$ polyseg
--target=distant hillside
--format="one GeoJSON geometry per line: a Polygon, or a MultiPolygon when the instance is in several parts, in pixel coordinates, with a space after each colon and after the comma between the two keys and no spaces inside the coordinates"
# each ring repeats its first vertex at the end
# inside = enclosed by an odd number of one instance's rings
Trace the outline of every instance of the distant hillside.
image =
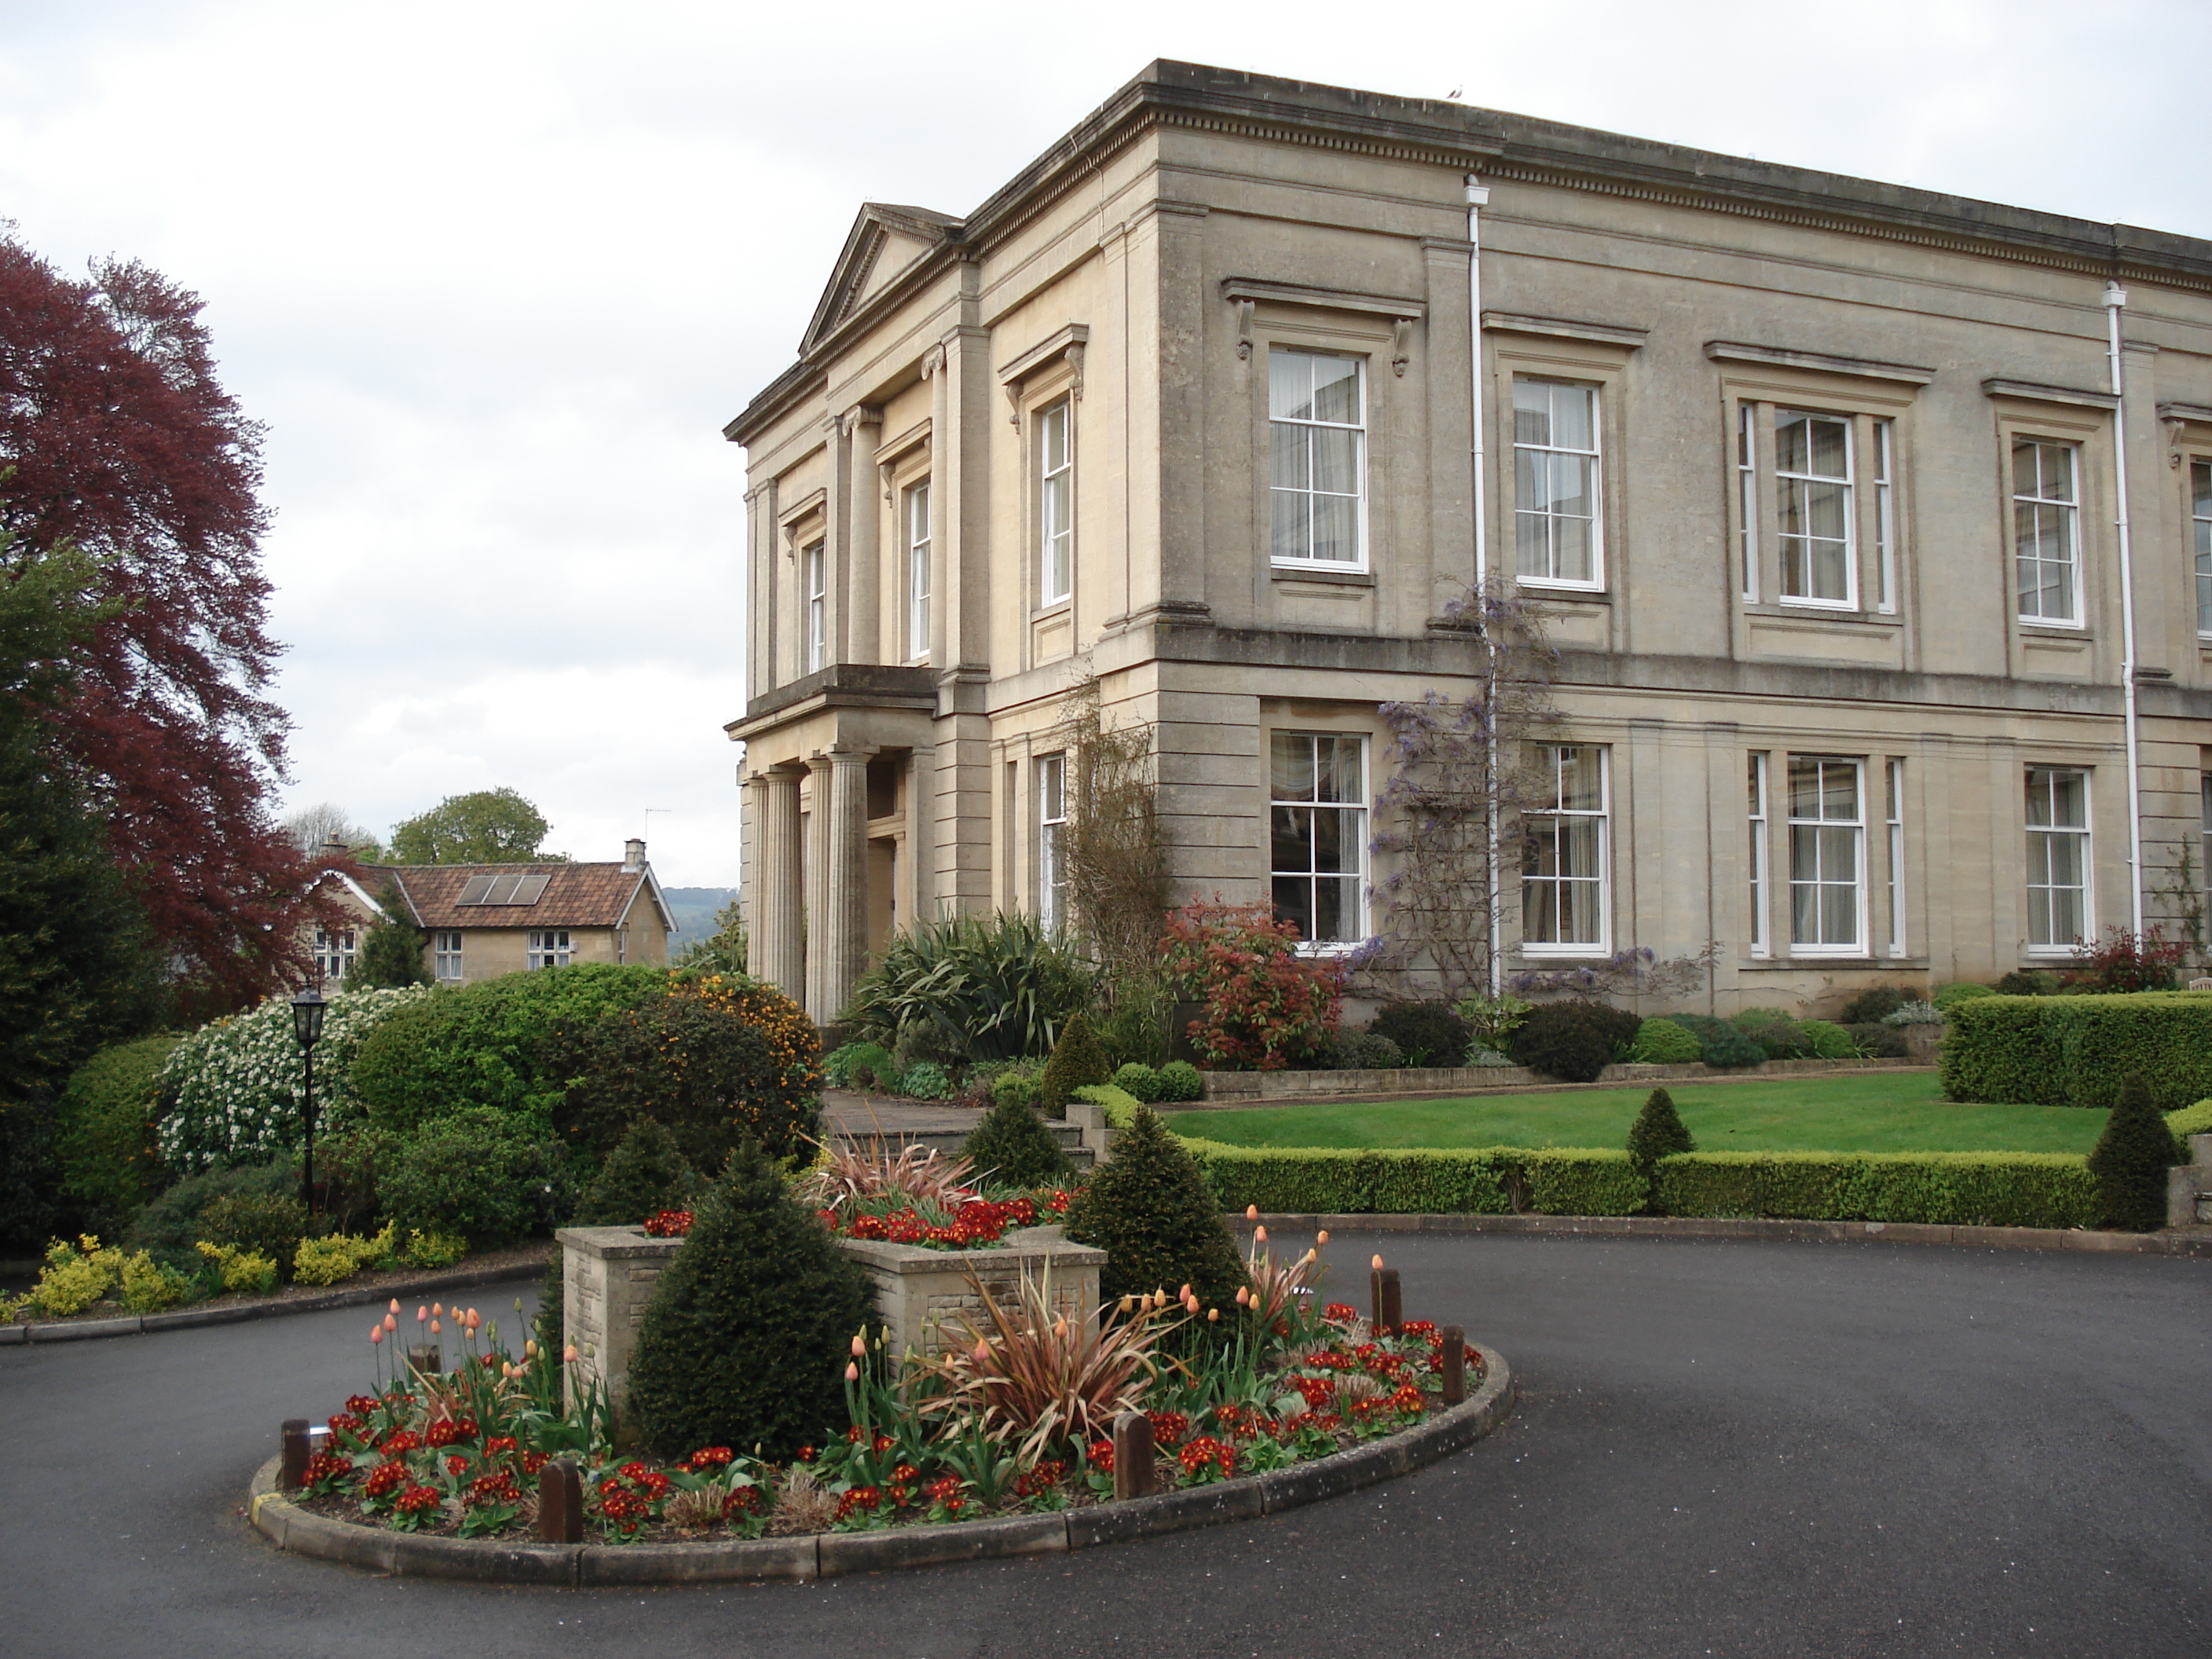
{"type": "Polygon", "coordinates": [[[718,887],[666,887],[661,890],[680,931],[679,942],[686,945],[711,935],[716,930],[715,914],[736,897],[736,889],[718,887]]]}

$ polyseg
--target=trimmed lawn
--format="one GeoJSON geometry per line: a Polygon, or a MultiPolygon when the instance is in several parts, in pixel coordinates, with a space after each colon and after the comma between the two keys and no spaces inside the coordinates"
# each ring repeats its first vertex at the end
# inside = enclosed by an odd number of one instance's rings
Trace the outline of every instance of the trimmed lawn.
{"type": "MultiPolygon", "coordinates": [[[[2106,1122],[2106,1112],[2075,1108],[1954,1103],[1942,1100],[1935,1073],[1793,1079],[1668,1086],[1700,1151],[1960,1152],[2008,1151],[2087,1154],[2106,1122]]],[[[1645,1085],[1558,1093],[1352,1104],[1290,1105],[1176,1114],[1167,1120],[1180,1134],[1239,1146],[1283,1147],[1624,1147],[1631,1125],[1650,1090],[1645,1085]]]]}

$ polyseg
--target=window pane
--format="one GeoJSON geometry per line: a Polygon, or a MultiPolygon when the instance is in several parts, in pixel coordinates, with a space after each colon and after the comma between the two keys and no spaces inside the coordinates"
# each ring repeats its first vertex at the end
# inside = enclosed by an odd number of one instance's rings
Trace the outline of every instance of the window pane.
{"type": "Polygon", "coordinates": [[[1348,803],[1360,803],[1362,797],[1362,740],[1355,738],[1315,738],[1316,755],[1316,799],[1348,803]]]}
{"type": "Polygon", "coordinates": [[[1789,815],[1793,818],[1817,818],[1820,815],[1820,768],[1819,763],[1792,757],[1789,765],[1788,777],[1790,793],[1789,815]]]}
{"type": "Polygon", "coordinates": [[[1595,551],[1590,520],[1579,518],[1562,518],[1553,520],[1558,544],[1556,556],[1556,576],[1562,580],[1587,582],[1595,580],[1595,551]]]}
{"type": "Polygon", "coordinates": [[[1313,939],[1312,883],[1310,879],[1298,879],[1278,876],[1273,882],[1273,903],[1278,917],[1297,923],[1301,938],[1313,939]]]}
{"type": "Polygon", "coordinates": [[[1278,422],[1271,425],[1271,483],[1278,489],[1303,490],[1309,486],[1310,479],[1307,428],[1278,422]]]}
{"type": "Polygon", "coordinates": [[[1317,490],[1347,495],[1357,495],[1359,485],[1359,448],[1363,434],[1357,432],[1329,428],[1312,428],[1312,487],[1317,490]]]}
{"type": "Polygon", "coordinates": [[[1307,937],[1315,940],[1341,941],[1355,938],[1354,917],[1358,915],[1356,884],[1351,880],[1320,878],[1315,882],[1315,911],[1312,926],[1307,932],[1307,937]]]}
{"type": "Polygon", "coordinates": [[[2086,828],[2086,779],[2081,773],[2058,773],[2052,775],[2052,821],[2057,824],[2075,828],[2086,828]]]}
{"type": "Polygon", "coordinates": [[[1314,738],[1299,734],[1276,734],[1271,744],[1271,795],[1275,800],[1310,800],[1314,799],[1315,779],[1314,738]]]}
{"type": "Polygon", "coordinates": [[[1311,556],[1315,560],[1353,563],[1358,559],[1357,501],[1342,496],[1315,495],[1313,501],[1313,541],[1311,556]]]}
{"type": "Polygon", "coordinates": [[[1586,450],[1594,449],[1594,392],[1589,387],[1555,385],[1549,387],[1553,404],[1553,443],[1558,447],[1586,450]]]}
{"type": "Polygon", "coordinates": [[[1812,465],[1809,470],[1825,477],[1841,477],[1848,475],[1848,425],[1841,421],[1817,420],[1809,422],[1812,465]]]}
{"type": "Polygon", "coordinates": [[[1311,555],[1310,495],[1278,489],[1272,492],[1270,549],[1272,558],[1304,560],[1311,555]]]}
{"type": "Polygon", "coordinates": [[[1822,896],[1822,925],[1821,943],[1837,945],[1854,943],[1856,938],[1856,890],[1853,887],[1824,884],[1820,890],[1822,896]]]}
{"type": "Polygon", "coordinates": [[[1600,875],[1601,821],[1594,817],[1563,819],[1559,848],[1562,875],[1594,882],[1600,875]]]}
{"type": "Polygon", "coordinates": [[[1313,417],[1320,420],[1350,424],[1360,424],[1362,418],[1358,363],[1353,359],[1310,357],[1314,384],[1313,417]]]}
{"type": "Polygon", "coordinates": [[[1838,484],[1817,483],[1804,486],[1808,532],[1818,538],[1839,540],[1846,535],[1849,498],[1844,488],[1838,484]]]}
{"type": "Polygon", "coordinates": [[[1514,440],[1516,444],[1546,446],[1551,443],[1550,386],[1540,382],[1516,378],[1513,384],[1515,418],[1514,440]]]}
{"type": "Polygon", "coordinates": [[[1603,808],[1601,750],[1589,747],[1564,747],[1559,750],[1559,805],[1569,810],[1596,811],[1603,808]]]}
{"type": "Polygon", "coordinates": [[[1067,434],[1066,404],[1060,404],[1045,412],[1041,420],[1040,441],[1043,471],[1048,472],[1058,471],[1066,465],[1067,434]]]}
{"type": "Polygon", "coordinates": [[[1270,413],[1277,418],[1306,420],[1312,419],[1312,358],[1304,354],[1277,350],[1270,352],[1270,413]]]}
{"type": "Polygon", "coordinates": [[[1271,810],[1271,864],[1277,872],[1309,872],[1314,867],[1313,815],[1311,810],[1277,805],[1271,810]]]}
{"type": "Polygon", "coordinates": [[[1342,872],[1358,868],[1358,848],[1349,844],[1346,834],[1348,814],[1340,811],[1319,810],[1313,812],[1313,869],[1322,872],[1342,872]]]}

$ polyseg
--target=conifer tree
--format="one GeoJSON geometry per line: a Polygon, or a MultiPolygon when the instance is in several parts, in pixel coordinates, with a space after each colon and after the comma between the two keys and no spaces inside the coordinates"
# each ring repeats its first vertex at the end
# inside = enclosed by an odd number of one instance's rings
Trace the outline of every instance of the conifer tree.
{"type": "Polygon", "coordinates": [[[2167,1171],[2177,1160],[2175,1139],[2154,1103],[2148,1081],[2141,1072],[2130,1072],[2123,1080],[2102,1133],[2087,1163],[2096,1182],[2105,1223],[2124,1231],[2152,1232],[2166,1225],[2167,1171]]]}
{"type": "Polygon", "coordinates": [[[690,1208],[699,1198],[703,1184],[670,1130],[657,1121],[644,1118],[633,1125],[609,1156],[585,1194],[574,1225],[635,1225],[663,1210],[690,1208]]]}
{"type": "Polygon", "coordinates": [[[1696,1151],[1694,1139],[1681,1120],[1668,1091],[1661,1087],[1652,1091],[1630,1131],[1627,1146],[1632,1164],[1644,1182],[1647,1194],[1646,1210],[1657,1209],[1657,1163],[1666,1156],[1696,1151]]]}
{"type": "Polygon", "coordinates": [[[874,1316],[871,1292],[860,1265],[839,1249],[819,1219],[791,1197],[776,1169],[750,1139],[733,1152],[721,1180],[700,1207],[687,1241],[662,1275],[643,1317],[629,1376],[624,1412],[647,1444],[672,1457],[709,1445],[760,1447],[770,1460],[787,1459],[802,1445],[818,1445],[843,1425],[842,1371],[853,1337],[874,1316]]]}
{"type": "Polygon", "coordinates": [[[1079,1087],[1110,1082],[1114,1069],[1092,1031],[1086,1015],[1079,1012],[1068,1018],[1055,1043],[1039,1081],[1040,1105],[1047,1116],[1063,1120],[1073,1090],[1079,1087]]]}
{"type": "Polygon", "coordinates": [[[387,879],[378,902],[384,915],[368,927],[361,951],[347,975],[348,988],[396,988],[431,983],[431,974],[424,960],[422,933],[408,917],[406,903],[396,884],[387,879]]]}
{"type": "Polygon", "coordinates": [[[1074,1171],[1063,1150],[1032,1109],[1012,1090],[994,1095],[994,1104],[967,1137],[961,1151],[971,1161],[973,1178],[1014,1187],[1036,1187],[1071,1181],[1074,1171]]]}
{"type": "Polygon", "coordinates": [[[1194,1160],[1150,1107],[1139,1106],[1133,1122],[1115,1142],[1112,1159],[1096,1172],[1070,1206],[1065,1231],[1071,1240],[1103,1248],[1109,1254],[1100,1277],[1103,1301],[1164,1289],[1171,1295],[1188,1282],[1205,1309],[1222,1309],[1225,1318],[1235,1312],[1235,1295],[1246,1279],[1233,1242],[1219,1215],[1219,1204],[1194,1160]]]}

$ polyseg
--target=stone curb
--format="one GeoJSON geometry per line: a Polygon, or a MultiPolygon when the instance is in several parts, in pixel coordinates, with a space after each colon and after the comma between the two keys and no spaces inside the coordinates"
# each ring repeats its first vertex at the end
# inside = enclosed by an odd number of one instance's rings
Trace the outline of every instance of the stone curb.
{"type": "Polygon", "coordinates": [[[1509,1364],[1493,1350],[1481,1348],[1486,1369],[1482,1386],[1468,1400],[1407,1431],[1283,1470],[1130,1501],[978,1522],[708,1544],[638,1546],[504,1544],[398,1533],[323,1517],[295,1505],[275,1487],[280,1459],[272,1457],[255,1474],[250,1490],[250,1524],[281,1550],[393,1575],[578,1588],[800,1580],[951,1563],[1055,1553],[1270,1515],[1348,1492],[1436,1462],[1493,1431],[1510,1411],[1516,1391],[1509,1364]]]}
{"type": "Polygon", "coordinates": [[[515,1280],[543,1279],[545,1263],[463,1270],[431,1274],[371,1287],[356,1287],[311,1297],[89,1321],[0,1325],[0,1346],[64,1342],[219,1325],[314,1312],[515,1280]]]}
{"type": "Polygon", "coordinates": [[[2033,1228],[1856,1221],[1653,1217],[1579,1217],[1530,1214],[1314,1213],[1263,1213],[1255,1224],[1242,1212],[1229,1212],[1223,1220],[1236,1230],[1262,1224],[1272,1230],[1547,1236],[1739,1239],[1814,1242],[1879,1242],[1996,1249],[2212,1257],[2212,1228],[2134,1233],[2033,1228]]]}

